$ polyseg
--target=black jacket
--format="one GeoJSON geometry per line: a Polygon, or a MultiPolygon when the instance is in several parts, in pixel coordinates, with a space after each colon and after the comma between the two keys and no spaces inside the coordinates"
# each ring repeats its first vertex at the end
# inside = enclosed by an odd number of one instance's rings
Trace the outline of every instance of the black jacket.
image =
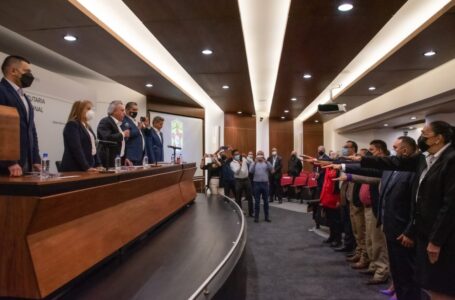
{"type": "Polygon", "coordinates": [[[291,156],[290,160],[288,162],[288,174],[291,176],[295,177],[299,176],[303,168],[302,162],[301,161],[298,157],[294,156],[291,156]]]}
{"type": "Polygon", "coordinates": [[[69,121],[65,126],[63,131],[64,145],[64,151],[61,165],[62,171],[66,172],[69,171],[85,171],[90,168],[98,166],[100,162],[97,155],[93,156],[92,153],[92,146],[88,130],[92,133],[95,138],[97,137],[91,128],[86,129],[79,121],[69,121]]]}
{"type": "MultiPolygon", "coordinates": [[[[282,157],[277,155],[277,156],[274,168],[274,173],[269,175],[272,177],[276,179],[280,179],[282,175],[282,157]]],[[[269,156],[267,160],[271,164],[273,165],[273,156],[269,156]]]]}
{"type": "Polygon", "coordinates": [[[115,157],[121,153],[122,142],[123,140],[123,135],[114,121],[110,116],[109,116],[100,120],[97,130],[98,139],[103,140],[109,141],[116,142],[116,145],[111,146],[100,143],[98,147],[99,157],[105,167],[108,162],[108,167],[114,167],[114,163],[115,157]],[[106,152],[109,151],[108,159],[106,162],[106,152]]]}

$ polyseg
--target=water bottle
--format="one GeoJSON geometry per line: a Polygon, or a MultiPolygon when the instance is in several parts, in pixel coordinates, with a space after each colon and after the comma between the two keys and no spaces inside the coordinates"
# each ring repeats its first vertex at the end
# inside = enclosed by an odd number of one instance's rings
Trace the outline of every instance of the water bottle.
{"type": "Polygon", "coordinates": [[[177,158],[177,164],[181,164],[182,163],[181,159],[182,155],[180,153],[179,156],[177,158]]]}
{"type": "Polygon", "coordinates": [[[148,168],[149,167],[149,163],[147,155],[144,155],[143,160],[143,162],[142,163],[144,168],[148,168]]]}
{"type": "Polygon", "coordinates": [[[115,159],[115,171],[118,172],[121,170],[121,160],[120,155],[117,155],[115,159]]]}
{"type": "Polygon", "coordinates": [[[171,164],[174,164],[175,162],[175,157],[173,153],[171,156],[171,164]]]}
{"type": "Polygon", "coordinates": [[[41,168],[40,175],[41,179],[45,179],[49,177],[49,172],[50,162],[48,157],[48,153],[43,153],[41,163],[41,168]]]}

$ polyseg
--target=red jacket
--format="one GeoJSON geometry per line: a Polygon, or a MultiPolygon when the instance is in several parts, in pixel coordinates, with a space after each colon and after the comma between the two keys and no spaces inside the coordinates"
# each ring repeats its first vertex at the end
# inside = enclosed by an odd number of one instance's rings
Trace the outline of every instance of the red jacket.
{"type": "Polygon", "coordinates": [[[340,196],[339,181],[333,181],[332,179],[339,177],[339,171],[332,169],[327,169],[325,175],[322,189],[320,197],[320,202],[323,207],[330,208],[337,208],[337,205],[340,201],[340,196]]]}

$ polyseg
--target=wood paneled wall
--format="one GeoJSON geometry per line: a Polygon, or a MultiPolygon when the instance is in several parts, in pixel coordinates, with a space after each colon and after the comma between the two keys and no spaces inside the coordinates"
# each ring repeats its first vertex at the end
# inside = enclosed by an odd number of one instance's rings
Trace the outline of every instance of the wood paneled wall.
{"type": "MultiPolygon", "coordinates": [[[[317,153],[317,148],[319,145],[323,145],[323,123],[305,122],[303,124],[303,146],[304,154],[315,156],[317,153]]],[[[304,162],[304,170],[312,170],[312,165],[304,162]]]]}
{"type": "Polygon", "coordinates": [[[270,119],[269,124],[269,147],[270,145],[269,154],[273,147],[277,148],[279,155],[283,157],[283,173],[287,172],[287,166],[289,158],[294,146],[293,139],[293,121],[284,121],[280,120],[270,119]]]}
{"type": "Polygon", "coordinates": [[[239,151],[246,154],[250,150],[256,152],[256,118],[249,116],[243,116],[235,114],[228,114],[226,113],[224,119],[225,123],[224,134],[224,144],[232,146],[234,148],[239,149],[239,151]]]}

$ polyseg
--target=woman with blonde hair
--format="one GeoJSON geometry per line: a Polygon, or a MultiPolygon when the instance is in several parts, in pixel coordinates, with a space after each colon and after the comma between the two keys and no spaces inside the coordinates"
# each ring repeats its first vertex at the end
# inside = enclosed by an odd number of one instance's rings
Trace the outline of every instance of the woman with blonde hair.
{"type": "Polygon", "coordinates": [[[93,106],[92,102],[88,100],[83,100],[81,101],[76,101],[73,105],[63,132],[64,142],[64,152],[61,164],[61,171],[88,171],[90,172],[98,170],[94,167],[100,166],[100,161],[97,155],[96,144],[96,137],[88,122],[93,119],[94,115],[93,106]]]}

